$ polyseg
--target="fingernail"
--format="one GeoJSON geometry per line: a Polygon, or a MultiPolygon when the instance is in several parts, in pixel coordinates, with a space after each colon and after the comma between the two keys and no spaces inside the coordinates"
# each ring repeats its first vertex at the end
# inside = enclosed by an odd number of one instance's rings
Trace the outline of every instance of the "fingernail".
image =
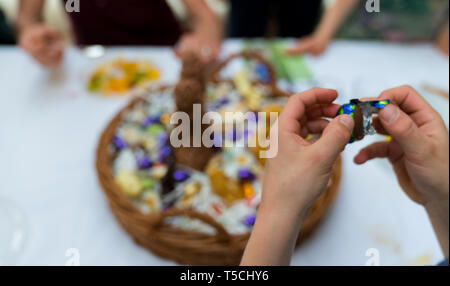
{"type": "Polygon", "coordinates": [[[348,115],[343,115],[339,118],[341,123],[350,131],[352,131],[354,126],[354,121],[352,117],[348,115]]]}
{"type": "Polygon", "coordinates": [[[381,120],[388,124],[390,124],[394,122],[398,119],[400,113],[397,107],[391,104],[389,105],[388,105],[383,109],[381,110],[379,115],[381,120]]]}

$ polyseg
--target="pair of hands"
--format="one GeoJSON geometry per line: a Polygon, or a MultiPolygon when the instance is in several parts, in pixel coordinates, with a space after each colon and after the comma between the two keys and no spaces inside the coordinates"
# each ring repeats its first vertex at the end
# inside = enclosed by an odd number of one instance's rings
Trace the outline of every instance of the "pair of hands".
{"type": "MultiPolygon", "coordinates": [[[[354,124],[353,119],[347,115],[342,115],[329,122],[324,119],[334,117],[340,107],[332,102],[337,98],[336,90],[320,89],[314,89],[292,96],[280,116],[277,124],[271,132],[277,132],[278,141],[270,144],[278,144],[278,154],[267,162],[263,187],[263,194],[257,220],[241,264],[248,265],[270,265],[289,264],[301,223],[309,207],[326,189],[334,163],[349,141],[354,124]],[[309,142],[304,139],[307,134],[321,134],[321,139],[309,142]],[[268,249],[264,253],[258,249],[268,249]]],[[[448,132],[442,119],[436,111],[411,87],[403,86],[383,92],[378,99],[389,99],[392,103],[380,111],[376,126],[379,133],[393,136],[393,141],[373,144],[362,150],[355,158],[355,163],[362,164],[375,158],[388,158],[393,166],[401,187],[410,198],[426,208],[444,252],[448,257],[449,165],[449,139],[448,132]]]]}
{"type": "MultiPolygon", "coordinates": [[[[36,24],[23,28],[19,37],[19,44],[21,48],[27,52],[37,61],[43,66],[50,68],[57,68],[62,62],[64,54],[64,41],[62,35],[57,31],[44,24],[36,24]]],[[[206,63],[212,62],[219,56],[221,44],[221,35],[219,31],[210,27],[205,27],[196,29],[191,33],[183,35],[175,48],[176,55],[180,56],[187,52],[193,51],[199,53],[202,60],[206,63]]]]}

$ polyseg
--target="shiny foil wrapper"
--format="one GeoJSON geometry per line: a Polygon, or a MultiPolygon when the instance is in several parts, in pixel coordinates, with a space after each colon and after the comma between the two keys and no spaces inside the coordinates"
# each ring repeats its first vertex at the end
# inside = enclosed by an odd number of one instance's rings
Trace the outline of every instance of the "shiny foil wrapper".
{"type": "Polygon", "coordinates": [[[373,135],[377,133],[372,123],[374,114],[378,114],[381,109],[390,104],[390,100],[368,101],[363,102],[357,99],[353,99],[347,104],[342,105],[337,114],[337,116],[341,115],[346,114],[354,118],[355,126],[350,139],[350,143],[361,140],[367,135],[373,135]]]}

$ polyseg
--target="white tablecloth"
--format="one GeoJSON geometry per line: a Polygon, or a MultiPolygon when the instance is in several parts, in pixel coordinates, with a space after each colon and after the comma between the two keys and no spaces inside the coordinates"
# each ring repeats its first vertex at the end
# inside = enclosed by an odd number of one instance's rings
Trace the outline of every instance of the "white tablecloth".
{"type": "MultiPolygon", "coordinates": [[[[121,98],[101,98],[85,93],[84,86],[89,72],[99,60],[88,60],[79,50],[72,48],[67,52],[63,68],[57,72],[49,72],[41,68],[17,48],[0,48],[0,196],[9,198],[23,209],[27,222],[27,232],[25,248],[16,263],[20,265],[64,265],[68,259],[65,250],[75,248],[79,250],[81,265],[175,265],[137,246],[115,221],[97,181],[94,165],[97,140],[102,130],[111,118],[128,100],[121,98]]],[[[389,165],[380,159],[359,167],[352,163],[352,158],[360,148],[377,139],[373,137],[348,147],[344,153],[343,174],[339,195],[327,218],[311,239],[295,252],[292,265],[364,265],[368,259],[365,252],[370,248],[378,248],[381,265],[435,264],[443,257],[424,209],[409,201],[399,188],[389,165]]],[[[325,87],[336,87],[341,93],[340,102],[353,97],[375,96],[382,89],[408,83],[419,88],[423,82],[449,90],[449,60],[429,45],[408,46],[366,42],[335,42],[325,55],[319,58],[308,57],[307,62],[319,83],[325,87]]],[[[169,48],[115,48],[109,49],[106,57],[125,56],[150,59],[161,67],[164,82],[175,82],[181,67],[169,48]]],[[[425,97],[443,114],[448,126],[448,101],[428,93],[425,97]]],[[[227,42],[223,54],[239,49],[239,42],[227,42]]]]}

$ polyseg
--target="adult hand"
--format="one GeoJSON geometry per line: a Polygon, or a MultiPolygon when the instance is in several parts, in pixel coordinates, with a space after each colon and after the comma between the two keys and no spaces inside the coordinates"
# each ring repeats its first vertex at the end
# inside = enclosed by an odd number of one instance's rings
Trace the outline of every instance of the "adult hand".
{"type": "Polygon", "coordinates": [[[444,251],[448,258],[449,206],[449,134],[441,117],[412,87],[403,86],[385,91],[380,95],[379,99],[389,99],[393,103],[381,110],[375,125],[379,133],[392,136],[393,140],[388,142],[375,143],[361,150],[355,158],[356,164],[362,164],[375,158],[388,158],[392,165],[400,185],[409,198],[425,207],[431,219],[444,251]]]}
{"type": "Polygon", "coordinates": [[[45,67],[54,68],[60,65],[63,57],[63,39],[60,33],[43,24],[37,24],[25,27],[22,29],[19,37],[19,43],[20,47],[32,55],[35,60],[36,60],[45,67]]]}
{"type": "Polygon", "coordinates": [[[329,181],[334,163],[349,141],[354,125],[353,119],[347,115],[341,115],[330,122],[323,118],[334,118],[340,106],[332,103],[337,97],[337,91],[326,89],[314,89],[292,96],[289,100],[279,118],[278,122],[271,131],[270,149],[275,143],[278,151],[275,157],[267,160],[264,176],[262,200],[254,228],[242,261],[242,265],[284,265],[289,264],[290,259],[304,214],[309,207],[325,190],[329,181]],[[322,134],[319,140],[308,141],[304,138],[309,134],[322,134]]]}

